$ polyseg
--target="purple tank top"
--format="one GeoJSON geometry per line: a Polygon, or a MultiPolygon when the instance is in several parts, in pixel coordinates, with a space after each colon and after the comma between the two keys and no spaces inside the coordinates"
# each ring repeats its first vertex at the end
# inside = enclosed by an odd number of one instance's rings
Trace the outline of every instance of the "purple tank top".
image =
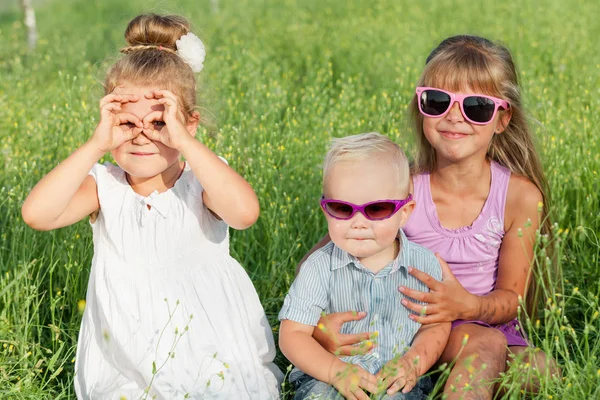
{"type": "Polygon", "coordinates": [[[423,173],[413,177],[414,190],[413,197],[416,201],[416,206],[411,216],[403,229],[408,239],[438,253],[448,264],[450,268],[461,284],[470,292],[477,295],[486,295],[494,289],[496,280],[500,247],[504,234],[504,214],[507,190],[511,171],[492,160],[491,165],[491,180],[490,191],[481,212],[472,225],[454,229],[446,229],[440,223],[431,194],[429,173],[423,173]]]}

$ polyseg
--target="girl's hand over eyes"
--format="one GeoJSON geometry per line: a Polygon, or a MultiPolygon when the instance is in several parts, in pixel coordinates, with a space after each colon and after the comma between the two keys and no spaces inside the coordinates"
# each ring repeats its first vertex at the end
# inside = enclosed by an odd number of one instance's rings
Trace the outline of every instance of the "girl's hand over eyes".
{"type": "Polygon", "coordinates": [[[169,147],[179,150],[183,144],[185,140],[190,138],[191,136],[184,122],[184,117],[179,108],[179,103],[177,97],[171,92],[167,90],[154,90],[145,96],[149,99],[157,99],[160,104],[164,105],[164,111],[154,111],[145,116],[143,120],[143,132],[149,139],[160,142],[169,147]]]}
{"type": "Polygon", "coordinates": [[[143,125],[141,120],[133,114],[121,112],[121,105],[130,102],[135,102],[139,100],[138,95],[118,94],[111,93],[100,100],[100,120],[93,134],[91,141],[95,143],[99,150],[103,153],[109,152],[127,141],[131,140],[139,135],[142,131],[143,125]]]}

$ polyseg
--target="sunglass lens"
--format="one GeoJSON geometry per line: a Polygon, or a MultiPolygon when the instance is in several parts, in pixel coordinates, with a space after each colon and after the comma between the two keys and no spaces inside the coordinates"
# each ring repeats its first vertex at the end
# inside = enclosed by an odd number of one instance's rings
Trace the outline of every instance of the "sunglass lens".
{"type": "Polygon", "coordinates": [[[436,90],[426,90],[421,93],[419,101],[420,103],[420,107],[423,113],[428,115],[435,116],[444,114],[450,106],[451,99],[449,95],[443,92],[436,90]]]}
{"type": "Polygon", "coordinates": [[[390,216],[394,212],[395,208],[395,204],[391,202],[380,202],[367,205],[364,210],[368,218],[377,220],[386,218],[390,216]]]}
{"type": "Polygon", "coordinates": [[[485,97],[477,96],[473,96],[464,98],[463,105],[464,111],[467,117],[472,120],[476,122],[483,123],[489,122],[492,118],[494,113],[495,107],[493,100],[485,97]]]}
{"type": "Polygon", "coordinates": [[[327,212],[331,215],[338,218],[349,219],[353,212],[353,208],[350,205],[338,202],[327,202],[325,205],[327,212]]]}

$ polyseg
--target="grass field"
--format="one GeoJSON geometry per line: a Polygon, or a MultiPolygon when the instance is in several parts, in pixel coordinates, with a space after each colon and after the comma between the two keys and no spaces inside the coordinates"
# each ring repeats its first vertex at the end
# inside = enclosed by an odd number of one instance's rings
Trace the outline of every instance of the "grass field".
{"type": "MultiPolygon", "coordinates": [[[[102,94],[100,84],[107,64],[117,57],[126,23],[136,14],[147,11],[180,13],[188,17],[207,46],[207,57],[201,77],[201,102],[206,123],[197,136],[226,159],[254,186],[261,203],[261,218],[250,230],[232,233],[232,253],[248,269],[276,334],[277,314],[293,277],[295,264],[326,231],[317,203],[320,193],[320,164],[330,137],[369,131],[383,132],[412,152],[413,139],[406,117],[408,104],[427,53],[445,37],[457,33],[476,33],[503,42],[512,50],[520,72],[523,93],[552,190],[552,208],[562,276],[552,281],[549,298],[537,321],[523,321],[533,342],[558,360],[563,371],[562,380],[543,379],[539,399],[600,399],[600,178],[600,47],[600,2],[563,0],[482,2],[458,0],[452,2],[384,1],[238,0],[122,1],[50,0],[36,2],[40,40],[36,53],[26,51],[25,30],[15,1],[5,0],[0,8],[0,276],[0,399],[74,399],[72,386],[74,354],[92,254],[91,231],[87,221],[52,232],[36,232],[24,225],[19,208],[33,184],[90,136],[98,118],[97,103],[102,94]]],[[[524,376],[523,367],[515,366],[500,378],[509,398],[522,398],[517,382],[524,376]]],[[[289,363],[278,353],[277,363],[285,370],[289,363]]]]}

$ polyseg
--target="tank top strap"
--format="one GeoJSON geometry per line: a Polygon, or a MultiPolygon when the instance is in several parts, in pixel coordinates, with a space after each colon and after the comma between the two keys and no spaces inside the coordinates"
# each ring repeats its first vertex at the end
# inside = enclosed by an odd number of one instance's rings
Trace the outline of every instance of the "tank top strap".
{"type": "Polygon", "coordinates": [[[429,181],[429,172],[424,172],[417,175],[413,175],[413,198],[419,203],[423,205],[428,202],[427,200],[431,198],[430,194],[429,181]]]}
{"type": "Polygon", "coordinates": [[[494,215],[497,215],[501,221],[504,221],[505,208],[507,195],[511,172],[509,169],[492,160],[490,165],[492,177],[492,182],[488,198],[489,207],[488,212],[494,215]]]}
{"type": "Polygon", "coordinates": [[[430,230],[430,219],[428,216],[432,209],[429,182],[429,173],[425,172],[412,176],[413,186],[412,194],[415,202],[415,207],[403,229],[406,234],[410,236],[422,231],[425,229],[430,230]]]}

